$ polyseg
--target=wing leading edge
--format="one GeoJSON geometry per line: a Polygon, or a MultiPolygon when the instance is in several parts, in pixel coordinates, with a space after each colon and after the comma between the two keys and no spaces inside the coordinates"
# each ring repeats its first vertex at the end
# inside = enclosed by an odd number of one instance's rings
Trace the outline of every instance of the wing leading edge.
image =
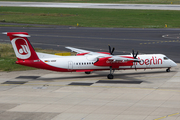
{"type": "Polygon", "coordinates": [[[101,53],[97,52],[94,52],[86,50],[76,48],[72,47],[66,47],[66,48],[71,50],[71,51],[79,53],[77,54],[88,55],[92,55],[96,57],[97,58],[110,57],[109,60],[117,61],[121,61],[124,60],[128,61],[132,60],[137,62],[141,61],[139,59],[135,59],[132,57],[123,56],[117,55],[118,56],[107,54],[108,53],[103,53],[99,52],[101,53]],[[84,53],[86,54],[83,54],[84,53]]]}

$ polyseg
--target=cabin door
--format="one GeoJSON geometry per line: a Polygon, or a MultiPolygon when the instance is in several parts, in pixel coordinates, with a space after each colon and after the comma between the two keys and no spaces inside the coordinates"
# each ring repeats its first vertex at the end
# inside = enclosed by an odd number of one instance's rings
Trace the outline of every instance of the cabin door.
{"type": "Polygon", "coordinates": [[[73,68],[73,63],[74,62],[70,61],[68,63],[68,69],[70,72],[73,68]]]}

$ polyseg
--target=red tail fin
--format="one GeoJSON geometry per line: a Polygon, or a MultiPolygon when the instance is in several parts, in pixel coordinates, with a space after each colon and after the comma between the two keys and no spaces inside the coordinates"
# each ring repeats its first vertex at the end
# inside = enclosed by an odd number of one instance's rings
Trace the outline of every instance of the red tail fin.
{"type": "Polygon", "coordinates": [[[7,36],[9,36],[13,47],[15,53],[18,60],[18,61],[21,60],[37,60],[39,59],[37,55],[32,46],[27,38],[27,37],[31,37],[27,34],[29,33],[23,32],[9,32],[8,31],[7,36]]]}

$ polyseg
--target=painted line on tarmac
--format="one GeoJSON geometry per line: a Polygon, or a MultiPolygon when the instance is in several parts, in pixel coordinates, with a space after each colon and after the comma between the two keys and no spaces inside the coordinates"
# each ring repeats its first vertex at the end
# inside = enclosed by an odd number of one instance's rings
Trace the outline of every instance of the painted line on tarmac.
{"type": "Polygon", "coordinates": [[[156,44],[167,43],[172,43],[176,42],[176,43],[180,42],[179,40],[170,40],[168,41],[163,41],[151,42],[139,43],[141,45],[156,44]]]}
{"type": "Polygon", "coordinates": [[[176,113],[172,114],[165,116],[164,116],[153,120],[159,120],[169,117],[177,115],[179,115],[180,113],[176,113]]]}
{"type": "Polygon", "coordinates": [[[155,40],[146,40],[142,39],[144,40],[138,39],[128,39],[114,38],[108,38],[94,37],[84,37],[74,36],[70,36],[56,35],[43,35],[35,34],[31,34],[31,36],[40,36],[53,37],[59,37],[72,38],[77,38],[90,39],[103,39],[101,40],[105,39],[108,40],[106,39],[113,40],[123,40],[128,41],[126,40],[132,41],[130,40],[135,41],[157,41],[155,40]]]}
{"type": "Polygon", "coordinates": [[[10,40],[8,40],[0,39],[1,42],[10,42],[10,40]]]}

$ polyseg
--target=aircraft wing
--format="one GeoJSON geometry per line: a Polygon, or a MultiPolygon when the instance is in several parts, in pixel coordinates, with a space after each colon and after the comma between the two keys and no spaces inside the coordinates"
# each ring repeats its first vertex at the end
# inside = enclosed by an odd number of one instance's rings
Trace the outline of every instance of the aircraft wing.
{"type": "Polygon", "coordinates": [[[94,55],[104,57],[102,56],[107,56],[107,54],[105,54],[97,52],[90,51],[76,48],[72,47],[66,47],[66,48],[71,50],[71,51],[79,53],[77,54],[90,55],[94,55]],[[83,54],[84,53],[86,54],[83,54]]]}
{"type": "Polygon", "coordinates": [[[81,53],[89,53],[93,51],[89,51],[85,50],[72,47],[64,47],[68,49],[69,49],[74,52],[77,52],[78,54],[81,53]]]}
{"type": "Polygon", "coordinates": [[[141,60],[137,59],[133,59],[133,57],[129,56],[125,57],[124,55],[123,57],[119,56],[110,55],[101,53],[95,52],[90,51],[76,48],[70,47],[66,47],[66,48],[78,53],[79,54],[84,53],[88,53],[85,55],[93,55],[95,59],[96,58],[110,57],[109,60],[118,61],[122,61],[123,60],[128,61],[132,60],[138,62],[141,60]]]}

